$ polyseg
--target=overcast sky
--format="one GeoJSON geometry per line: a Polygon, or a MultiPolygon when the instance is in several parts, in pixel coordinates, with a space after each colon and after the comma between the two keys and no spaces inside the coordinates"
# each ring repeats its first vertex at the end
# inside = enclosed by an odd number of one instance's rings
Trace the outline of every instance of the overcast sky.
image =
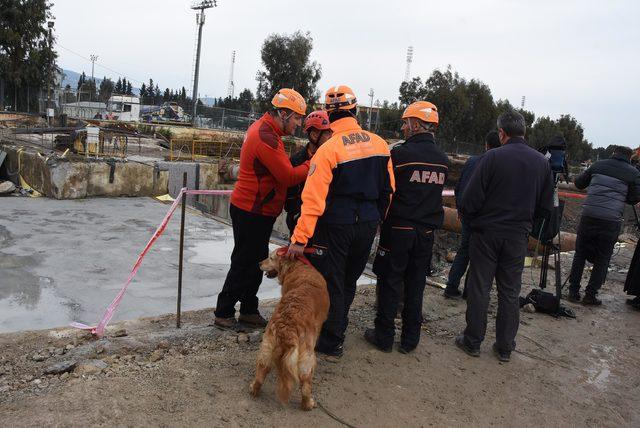
{"type": "MultiPolygon", "coordinates": [[[[572,114],[585,127],[586,137],[597,146],[612,144],[639,145],[630,125],[638,122],[640,86],[640,0],[545,0],[369,1],[219,0],[217,8],[208,10],[204,27],[199,96],[226,96],[232,50],[237,51],[235,71],[236,93],[246,87],[255,92],[255,75],[260,66],[260,46],[270,33],[291,33],[297,30],[309,31],[314,39],[312,58],[322,65],[321,92],[333,84],[349,84],[361,101],[368,104],[368,90],[374,88],[375,99],[397,101],[398,88],[405,74],[407,46],[415,47],[411,76],[426,78],[434,68],[444,69],[449,64],[466,79],[476,78],[488,84],[495,98],[508,99],[513,105],[520,105],[522,95],[526,96],[525,109],[555,118],[564,113],[572,114]]],[[[195,12],[190,9],[191,2],[179,0],[112,0],[108,2],[93,0],[54,0],[55,29],[58,40],[59,63],[63,68],[90,73],[89,54],[99,55],[95,75],[116,78],[121,74],[138,86],[151,77],[162,87],[190,89],[196,34],[195,12]]]]}

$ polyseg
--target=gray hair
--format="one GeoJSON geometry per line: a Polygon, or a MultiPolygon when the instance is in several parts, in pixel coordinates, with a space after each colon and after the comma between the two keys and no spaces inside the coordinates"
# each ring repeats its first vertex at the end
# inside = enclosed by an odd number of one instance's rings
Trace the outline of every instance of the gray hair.
{"type": "Polygon", "coordinates": [[[524,136],[526,129],[526,123],[524,117],[518,112],[512,109],[506,111],[499,116],[497,120],[497,128],[503,130],[508,137],[524,136]]]}

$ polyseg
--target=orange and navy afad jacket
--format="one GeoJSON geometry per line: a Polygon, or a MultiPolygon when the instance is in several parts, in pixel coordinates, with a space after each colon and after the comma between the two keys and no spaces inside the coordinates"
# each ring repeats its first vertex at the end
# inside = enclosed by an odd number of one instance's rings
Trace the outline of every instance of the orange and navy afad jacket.
{"type": "Polygon", "coordinates": [[[313,235],[318,221],[330,224],[353,224],[366,221],[379,221],[383,219],[388,208],[395,184],[389,149],[385,140],[375,134],[362,130],[354,118],[343,118],[331,123],[332,137],[320,147],[312,158],[308,176],[302,195],[302,203],[301,214],[291,239],[295,243],[306,244],[313,235]]]}
{"type": "Polygon", "coordinates": [[[282,211],[288,187],[293,186],[304,181],[309,169],[308,161],[297,167],[292,167],[281,139],[282,133],[269,113],[265,113],[261,118],[251,125],[247,131],[241,150],[238,179],[230,199],[231,203],[240,209],[265,216],[277,217],[282,211]]]}

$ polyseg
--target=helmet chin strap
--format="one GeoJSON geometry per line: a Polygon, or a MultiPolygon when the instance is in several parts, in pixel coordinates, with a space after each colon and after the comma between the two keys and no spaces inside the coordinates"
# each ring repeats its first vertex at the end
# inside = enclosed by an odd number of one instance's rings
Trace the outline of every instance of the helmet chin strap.
{"type": "Polygon", "coordinates": [[[319,146],[319,142],[324,132],[326,132],[326,130],[318,130],[318,135],[314,142],[311,137],[311,133],[309,133],[309,140],[316,148],[316,150],[319,146]]]}
{"type": "MultiPolygon", "coordinates": [[[[422,121],[419,120],[415,118],[409,118],[411,124],[412,123],[417,123],[418,127],[424,131],[424,132],[428,132],[430,133],[432,132],[429,128],[424,125],[423,125],[422,121]]],[[[415,132],[412,130],[413,133],[418,133],[416,132],[415,132]]]]}
{"type": "MultiPolygon", "coordinates": [[[[283,116],[280,117],[283,122],[283,127],[287,128],[286,127],[288,124],[290,120],[294,113],[295,112],[291,111],[292,112],[287,115],[283,116]]],[[[284,129],[283,130],[284,132],[284,129]]]]}

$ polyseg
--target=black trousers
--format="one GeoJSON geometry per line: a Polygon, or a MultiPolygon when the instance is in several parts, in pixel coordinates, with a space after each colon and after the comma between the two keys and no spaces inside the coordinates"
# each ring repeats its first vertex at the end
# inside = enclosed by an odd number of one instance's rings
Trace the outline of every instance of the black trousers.
{"type": "Polygon", "coordinates": [[[593,269],[588,283],[585,290],[586,294],[592,295],[596,295],[603,284],[605,282],[612,253],[620,231],[621,223],[616,221],[609,221],[586,216],[582,216],[578,225],[576,241],[576,248],[569,280],[571,292],[578,292],[580,288],[580,284],[585,264],[587,260],[593,263],[593,269]]]}
{"type": "Polygon", "coordinates": [[[467,279],[467,293],[466,328],[464,332],[464,336],[468,346],[478,350],[485,337],[487,325],[487,314],[493,280],[496,280],[498,296],[498,306],[496,324],[496,342],[499,349],[503,351],[512,351],[515,347],[515,339],[519,325],[519,296],[521,289],[521,281],[528,240],[527,234],[502,236],[489,232],[475,232],[471,234],[469,246],[470,266],[467,279]]]}
{"type": "Polygon", "coordinates": [[[403,297],[401,343],[402,347],[407,350],[413,350],[419,343],[422,320],[422,306],[426,278],[431,258],[434,239],[432,230],[419,227],[403,227],[383,226],[380,243],[374,264],[374,271],[378,276],[378,302],[375,321],[375,330],[378,343],[384,347],[392,346],[395,334],[395,325],[394,320],[400,303],[403,297]]]}
{"type": "Polygon", "coordinates": [[[355,296],[356,284],[366,265],[377,228],[378,222],[374,221],[347,225],[318,223],[313,238],[313,246],[317,251],[308,257],[313,266],[321,273],[326,280],[330,299],[330,307],[328,317],[323,325],[317,345],[320,349],[332,350],[343,344],[348,323],[348,312],[355,296]]]}
{"type": "Polygon", "coordinates": [[[624,290],[628,295],[636,296],[640,296],[640,244],[636,244],[636,246],[632,260],[629,269],[625,283],[624,290]]]}
{"type": "Polygon", "coordinates": [[[262,280],[263,274],[259,267],[259,263],[268,257],[268,246],[275,219],[275,217],[264,216],[245,211],[231,204],[230,211],[232,222],[234,241],[234,246],[231,256],[231,265],[221,292],[219,293],[215,312],[216,317],[229,318],[235,316],[235,304],[239,301],[241,302],[240,313],[248,315],[259,313],[257,293],[262,280]]]}

